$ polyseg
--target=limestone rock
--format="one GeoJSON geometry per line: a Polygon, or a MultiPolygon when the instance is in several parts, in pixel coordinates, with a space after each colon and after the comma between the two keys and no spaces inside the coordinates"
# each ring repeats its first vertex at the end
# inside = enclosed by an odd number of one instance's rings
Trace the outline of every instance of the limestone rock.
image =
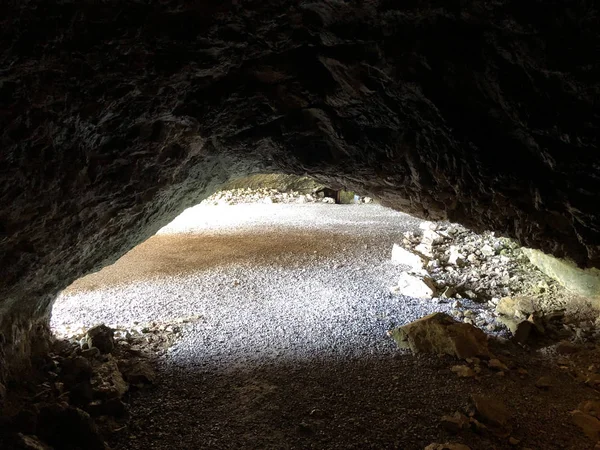
{"type": "Polygon", "coordinates": [[[89,348],[95,347],[99,349],[102,354],[110,353],[114,348],[114,330],[111,328],[103,324],[101,324],[89,329],[86,335],[86,338],[89,348]]]}
{"type": "Polygon", "coordinates": [[[410,297],[427,299],[431,299],[434,295],[434,290],[432,287],[431,281],[425,277],[421,278],[404,272],[399,276],[398,285],[392,288],[392,292],[410,297]]]}
{"type": "Polygon", "coordinates": [[[450,254],[448,260],[448,264],[455,265],[462,265],[464,262],[464,256],[460,251],[459,247],[455,246],[451,246],[450,249],[450,254]]]}
{"type": "Polygon", "coordinates": [[[571,413],[572,420],[592,441],[597,442],[600,438],[600,422],[597,418],[583,412],[579,410],[576,410],[571,413]]]}
{"type": "Polygon", "coordinates": [[[451,355],[463,359],[476,356],[489,356],[487,337],[483,331],[469,324],[458,322],[447,314],[438,312],[424,317],[413,322],[395,329],[389,332],[400,348],[410,348],[414,353],[425,352],[451,355]]]}
{"type": "Polygon", "coordinates": [[[423,262],[421,258],[417,255],[411,252],[396,244],[394,244],[392,250],[391,261],[397,264],[407,265],[412,270],[419,271],[423,269],[423,262]]]}
{"type": "Polygon", "coordinates": [[[568,355],[576,353],[580,351],[581,347],[569,341],[563,340],[557,344],[555,348],[557,353],[561,355],[568,355]]]}
{"type": "Polygon", "coordinates": [[[503,427],[507,425],[511,415],[510,411],[508,409],[501,401],[491,397],[482,395],[473,395],[472,397],[476,410],[483,421],[492,425],[503,427]]]}
{"type": "Polygon", "coordinates": [[[535,300],[529,297],[504,297],[499,300],[495,308],[497,313],[509,317],[526,317],[539,309],[535,302],[535,300]]]}
{"type": "Polygon", "coordinates": [[[62,364],[61,376],[65,384],[69,387],[83,381],[89,380],[92,374],[93,370],[91,365],[87,358],[79,356],[65,359],[62,364]]]}
{"type": "Polygon", "coordinates": [[[526,342],[529,338],[534,325],[530,322],[526,320],[516,320],[512,318],[505,316],[499,316],[498,320],[506,326],[510,330],[513,335],[513,339],[517,342],[522,344],[526,342]]]}
{"type": "Polygon", "coordinates": [[[106,399],[122,397],[127,391],[128,387],[115,360],[111,357],[105,362],[101,364],[96,368],[92,381],[93,388],[97,398],[106,399]]]}
{"type": "Polygon", "coordinates": [[[509,439],[509,444],[513,446],[515,446],[519,445],[521,441],[520,440],[515,438],[511,436],[509,439]]]}
{"type": "Polygon", "coordinates": [[[596,268],[581,269],[573,262],[546,254],[538,250],[528,249],[523,249],[531,263],[551,278],[557,281],[568,290],[583,296],[600,300],[600,270],[596,268]]]}

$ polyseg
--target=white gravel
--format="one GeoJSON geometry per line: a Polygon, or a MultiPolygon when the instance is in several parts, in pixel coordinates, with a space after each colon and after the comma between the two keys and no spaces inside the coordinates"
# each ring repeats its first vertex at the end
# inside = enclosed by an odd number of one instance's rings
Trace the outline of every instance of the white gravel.
{"type": "Polygon", "coordinates": [[[260,232],[266,230],[295,234],[310,241],[312,231],[319,231],[318,239],[326,239],[337,251],[305,254],[257,252],[251,259],[233,263],[222,261],[207,268],[175,276],[157,276],[125,285],[104,285],[90,291],[65,292],[57,299],[53,312],[52,325],[56,328],[77,323],[87,327],[102,322],[114,326],[130,326],[136,322],[165,321],[188,317],[198,318],[183,327],[182,336],[168,354],[168,360],[177,367],[195,370],[236,369],[271,363],[276,360],[306,360],[317,357],[344,358],[396,352],[395,346],[385,332],[392,327],[409,322],[434,311],[449,311],[452,305],[392,295],[389,290],[403,268],[390,264],[391,245],[400,240],[402,232],[417,228],[421,221],[376,205],[274,204],[273,205],[197,206],[187,211],[159,233],[202,236],[221,235],[250,235],[252,240],[260,239],[260,232]]]}

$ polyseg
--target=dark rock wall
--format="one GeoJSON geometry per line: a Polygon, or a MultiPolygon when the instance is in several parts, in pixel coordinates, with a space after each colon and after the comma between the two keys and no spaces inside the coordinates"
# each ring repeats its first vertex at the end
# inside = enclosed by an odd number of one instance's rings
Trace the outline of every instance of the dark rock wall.
{"type": "Polygon", "coordinates": [[[6,346],[22,331],[9,331],[23,317],[46,317],[54,295],[77,277],[109,263],[230,177],[261,171],[314,175],[318,180],[379,197],[387,205],[431,219],[449,218],[477,229],[493,229],[559,256],[567,255],[583,265],[600,266],[600,239],[598,130],[600,126],[600,16],[595,2],[579,0],[413,1],[299,1],[283,0],[135,1],[7,0],[0,4],[0,326],[6,346]]]}

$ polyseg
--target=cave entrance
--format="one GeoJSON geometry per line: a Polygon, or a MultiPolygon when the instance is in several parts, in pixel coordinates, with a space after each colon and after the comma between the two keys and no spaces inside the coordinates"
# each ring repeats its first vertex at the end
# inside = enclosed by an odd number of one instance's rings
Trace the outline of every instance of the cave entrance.
{"type": "Polygon", "coordinates": [[[389,354],[397,350],[385,331],[432,312],[451,309],[451,303],[438,304],[398,295],[390,290],[402,268],[390,261],[392,246],[406,233],[416,233],[423,221],[378,205],[370,199],[351,192],[332,190],[309,179],[294,177],[277,178],[277,189],[270,183],[270,177],[232,182],[199,205],[188,209],[154,236],[130,251],[114,264],[76,281],[60,295],[54,306],[52,324],[59,334],[73,333],[100,323],[131,332],[152,328],[153,323],[181,331],[182,339],[169,349],[168,358],[196,367],[228,369],[277,360],[310,360],[316,358],[361,357],[365,354],[389,354]]]}
{"type": "MultiPolygon", "coordinates": [[[[515,411],[537,411],[519,423],[526,437],[545,426],[542,447],[549,448],[565,434],[560,426],[564,421],[555,411],[572,411],[572,398],[582,402],[588,396],[583,385],[570,382],[567,395],[555,398],[551,409],[542,396],[530,396],[533,380],[545,375],[538,360],[509,346],[500,348],[499,359],[458,361],[454,358],[427,354],[416,356],[398,348],[387,331],[437,311],[478,326],[492,336],[509,337],[506,325],[498,320],[499,297],[524,293],[551,297],[556,286],[526,264],[516,243],[487,233],[479,235],[449,223],[434,224],[383,207],[353,193],[342,193],[340,205],[319,185],[306,192],[240,185],[227,188],[188,210],[114,264],[76,281],[60,295],[54,306],[52,324],[56,333],[76,340],[67,361],[92,360],[92,391],[81,389],[81,382],[68,386],[70,399],[95,416],[105,437],[115,449],[278,448],[423,448],[430,443],[450,439],[439,427],[440,415],[464,410],[465,398],[475,388],[494,398],[506,398],[515,411]],[[84,337],[83,331],[101,322],[117,329],[116,346],[107,354],[99,354],[95,343],[103,334],[84,337]],[[506,377],[515,391],[507,396],[506,377]]],[[[495,444],[474,433],[463,435],[472,448],[492,448],[495,444]]],[[[542,386],[559,382],[560,373],[542,386]]],[[[513,308],[527,307],[527,303],[514,303],[513,308]]]]}

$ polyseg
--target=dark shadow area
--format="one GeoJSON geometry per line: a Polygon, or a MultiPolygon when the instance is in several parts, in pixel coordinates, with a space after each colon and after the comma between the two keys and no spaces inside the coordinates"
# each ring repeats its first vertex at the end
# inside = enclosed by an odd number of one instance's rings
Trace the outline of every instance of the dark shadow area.
{"type": "Polygon", "coordinates": [[[238,371],[192,371],[165,365],[159,370],[159,381],[153,390],[135,393],[131,396],[133,419],[129,432],[135,439],[122,436],[115,449],[148,449],[310,448],[366,448],[420,450],[432,442],[462,442],[474,449],[506,449],[515,447],[508,443],[508,436],[498,436],[489,430],[478,433],[463,431],[456,435],[440,427],[440,417],[458,410],[468,413],[471,395],[482,393],[504,401],[513,416],[511,435],[523,441],[523,448],[546,449],[590,449],[590,443],[567,418],[572,405],[589,397],[589,391],[565,373],[560,376],[561,388],[540,393],[531,380],[544,373],[544,363],[520,351],[514,361],[530,372],[525,379],[513,372],[501,377],[494,371],[482,373],[480,380],[458,378],[449,368],[458,362],[448,357],[416,356],[399,353],[395,356],[368,356],[343,361],[337,358],[292,362],[274,360],[261,366],[238,371]]]}

